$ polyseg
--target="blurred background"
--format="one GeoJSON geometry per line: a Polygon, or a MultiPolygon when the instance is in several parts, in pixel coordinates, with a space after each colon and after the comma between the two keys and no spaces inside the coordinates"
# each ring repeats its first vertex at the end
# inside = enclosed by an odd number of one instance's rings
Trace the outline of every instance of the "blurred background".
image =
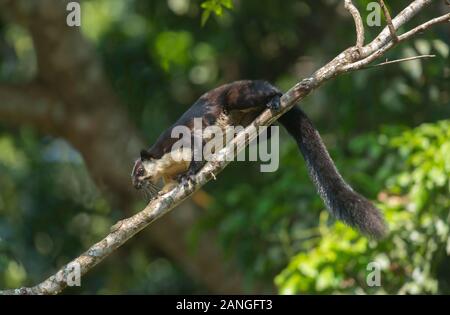
{"type": "MultiPolygon", "coordinates": [[[[130,171],[140,149],[149,147],[161,132],[178,118],[203,93],[225,82],[241,79],[265,79],[286,90],[355,42],[353,21],[343,7],[343,1],[257,0],[81,0],[81,28],[66,26],[66,0],[0,0],[0,289],[37,284],[106,235],[116,221],[131,215],[146,205],[144,197],[131,188],[130,171]]],[[[282,133],[280,169],[274,173],[260,173],[258,163],[234,163],[189,200],[132,239],[84,277],[80,288],[68,288],[64,294],[103,294],[278,293],[282,294],[347,293],[353,294],[450,293],[450,98],[449,25],[441,25],[391,50],[386,58],[392,59],[432,53],[437,57],[368,69],[338,77],[319,89],[300,104],[316,124],[341,173],[356,189],[376,203],[384,212],[391,233],[381,242],[369,240],[328,216],[311,182],[295,143],[286,133],[282,133]],[[366,282],[368,263],[377,262],[381,268],[381,287],[369,287],[366,282]]],[[[408,24],[409,27],[449,11],[444,1],[436,1],[408,24]]],[[[388,1],[393,16],[411,1],[388,1]]],[[[354,1],[366,19],[369,1],[354,1]]],[[[383,27],[367,27],[368,41],[383,27]]]]}

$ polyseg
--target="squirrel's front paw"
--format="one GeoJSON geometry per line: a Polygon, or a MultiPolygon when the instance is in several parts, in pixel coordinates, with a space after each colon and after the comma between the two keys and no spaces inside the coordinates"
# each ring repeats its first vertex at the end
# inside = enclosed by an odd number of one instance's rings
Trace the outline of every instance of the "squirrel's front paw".
{"type": "Polygon", "coordinates": [[[194,184],[194,174],[188,171],[188,172],[177,176],[177,179],[178,183],[182,184],[183,186],[188,187],[192,184],[194,184]]]}
{"type": "Polygon", "coordinates": [[[281,105],[281,95],[276,95],[270,100],[266,106],[270,109],[276,111],[278,111],[280,109],[281,105]]]}
{"type": "Polygon", "coordinates": [[[169,191],[161,190],[157,192],[156,197],[159,197],[167,193],[169,191]]]}

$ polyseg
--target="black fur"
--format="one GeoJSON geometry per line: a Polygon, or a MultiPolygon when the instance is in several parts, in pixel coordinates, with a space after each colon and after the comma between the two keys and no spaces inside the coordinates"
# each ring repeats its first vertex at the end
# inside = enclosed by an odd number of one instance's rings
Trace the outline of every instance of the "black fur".
{"type": "MultiPolygon", "coordinates": [[[[386,230],[382,215],[370,202],[351,188],[343,179],[336,168],[318,132],[305,114],[301,109],[295,107],[279,118],[279,121],[295,139],[306,161],[309,173],[320,195],[324,201],[329,211],[337,218],[358,229],[364,234],[379,238],[383,236],[386,230]]],[[[151,158],[158,159],[170,151],[172,146],[178,139],[170,137],[173,127],[181,125],[186,126],[192,130],[194,118],[202,118],[204,128],[216,124],[219,116],[224,115],[230,118],[230,124],[245,126],[252,121],[267,107],[278,111],[280,104],[281,91],[265,81],[239,81],[221,86],[203,95],[181,116],[179,120],[161,135],[153,146],[146,152],[141,152],[142,159],[151,158]]],[[[202,162],[192,161],[186,176],[194,174],[203,166],[202,162]]],[[[178,178],[181,182],[186,179],[183,174],[179,174],[178,178]]]]}
{"type": "Polygon", "coordinates": [[[331,213],[336,217],[349,225],[358,229],[363,233],[379,239],[385,234],[386,230],[385,224],[381,213],[372,203],[351,188],[344,180],[338,171],[327,150],[321,139],[320,135],[304,112],[299,107],[295,107],[278,119],[280,122],[296,140],[306,162],[310,176],[324,202],[331,213]]]}

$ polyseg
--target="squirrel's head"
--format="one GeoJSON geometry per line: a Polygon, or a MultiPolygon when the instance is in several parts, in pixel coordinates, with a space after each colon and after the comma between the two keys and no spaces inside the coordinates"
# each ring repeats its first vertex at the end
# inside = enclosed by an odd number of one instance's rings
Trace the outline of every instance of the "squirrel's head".
{"type": "Polygon", "coordinates": [[[137,189],[145,188],[147,186],[152,184],[156,184],[157,180],[154,167],[154,160],[152,156],[146,151],[142,149],[140,158],[136,160],[131,174],[133,186],[137,189]]]}

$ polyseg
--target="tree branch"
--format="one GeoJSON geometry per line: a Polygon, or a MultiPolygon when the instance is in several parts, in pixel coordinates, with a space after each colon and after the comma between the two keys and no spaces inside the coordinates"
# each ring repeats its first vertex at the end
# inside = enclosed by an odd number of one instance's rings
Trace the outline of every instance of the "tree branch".
{"type": "Polygon", "coordinates": [[[433,19],[416,27],[405,33],[399,36],[397,42],[390,41],[385,43],[385,45],[376,50],[372,51],[371,55],[363,59],[357,61],[353,63],[345,65],[341,70],[345,72],[353,71],[364,67],[375,60],[383,55],[387,51],[400,42],[406,41],[417,34],[424,31],[437,24],[446,23],[450,23],[450,13],[449,13],[433,19]]]}
{"type": "Polygon", "coordinates": [[[364,45],[365,37],[364,27],[362,19],[360,14],[358,10],[354,5],[351,0],[345,0],[344,7],[349,11],[353,18],[355,23],[356,33],[356,38],[357,38],[355,46],[359,49],[364,45]]]}
{"type": "MultiPolygon", "coordinates": [[[[410,21],[415,15],[427,6],[431,4],[433,0],[424,0],[420,1],[414,1],[411,3],[404,9],[392,20],[392,24],[396,32],[402,24],[403,25],[410,21]]],[[[385,27],[373,41],[369,44],[363,47],[361,57],[366,57],[372,54],[376,51],[385,46],[391,39],[391,34],[389,28],[385,27]]]]}
{"type": "MultiPolygon", "coordinates": [[[[130,218],[120,221],[111,228],[111,233],[84,253],[59,270],[56,274],[34,287],[3,291],[6,294],[56,294],[62,291],[67,285],[67,274],[72,270],[74,263],[79,265],[82,276],[90,270],[137,233],[166,214],[224,169],[229,162],[226,158],[238,148],[238,152],[257,136],[257,127],[270,125],[279,117],[290,109],[297,102],[303,99],[312,91],[330,79],[349,71],[353,71],[363,68],[395,45],[390,38],[388,29],[384,29],[372,42],[361,48],[365,56],[355,55],[356,46],[345,50],[325,66],[319,69],[310,77],[302,80],[283,95],[281,101],[282,105],[280,111],[276,113],[267,110],[254,120],[252,124],[239,134],[223,149],[216,153],[213,161],[206,164],[194,178],[194,185],[185,186],[179,185],[164,195],[150,202],[145,209],[130,218]]],[[[397,29],[408,21],[430,2],[429,0],[415,0],[405,9],[393,19],[393,25],[397,29]]],[[[400,36],[398,41],[403,41],[437,23],[448,22],[450,15],[448,14],[423,24],[400,36]]]]}
{"type": "Polygon", "coordinates": [[[419,59],[432,58],[436,57],[436,55],[420,55],[416,56],[399,59],[393,60],[387,60],[384,62],[378,64],[372,65],[367,66],[366,68],[370,68],[388,65],[397,63],[415,60],[419,59]]]}
{"type": "Polygon", "coordinates": [[[392,23],[392,19],[389,11],[384,2],[384,0],[379,0],[380,5],[384,13],[385,18],[392,38],[394,42],[398,41],[398,37],[397,37],[395,29],[392,23]]]}

